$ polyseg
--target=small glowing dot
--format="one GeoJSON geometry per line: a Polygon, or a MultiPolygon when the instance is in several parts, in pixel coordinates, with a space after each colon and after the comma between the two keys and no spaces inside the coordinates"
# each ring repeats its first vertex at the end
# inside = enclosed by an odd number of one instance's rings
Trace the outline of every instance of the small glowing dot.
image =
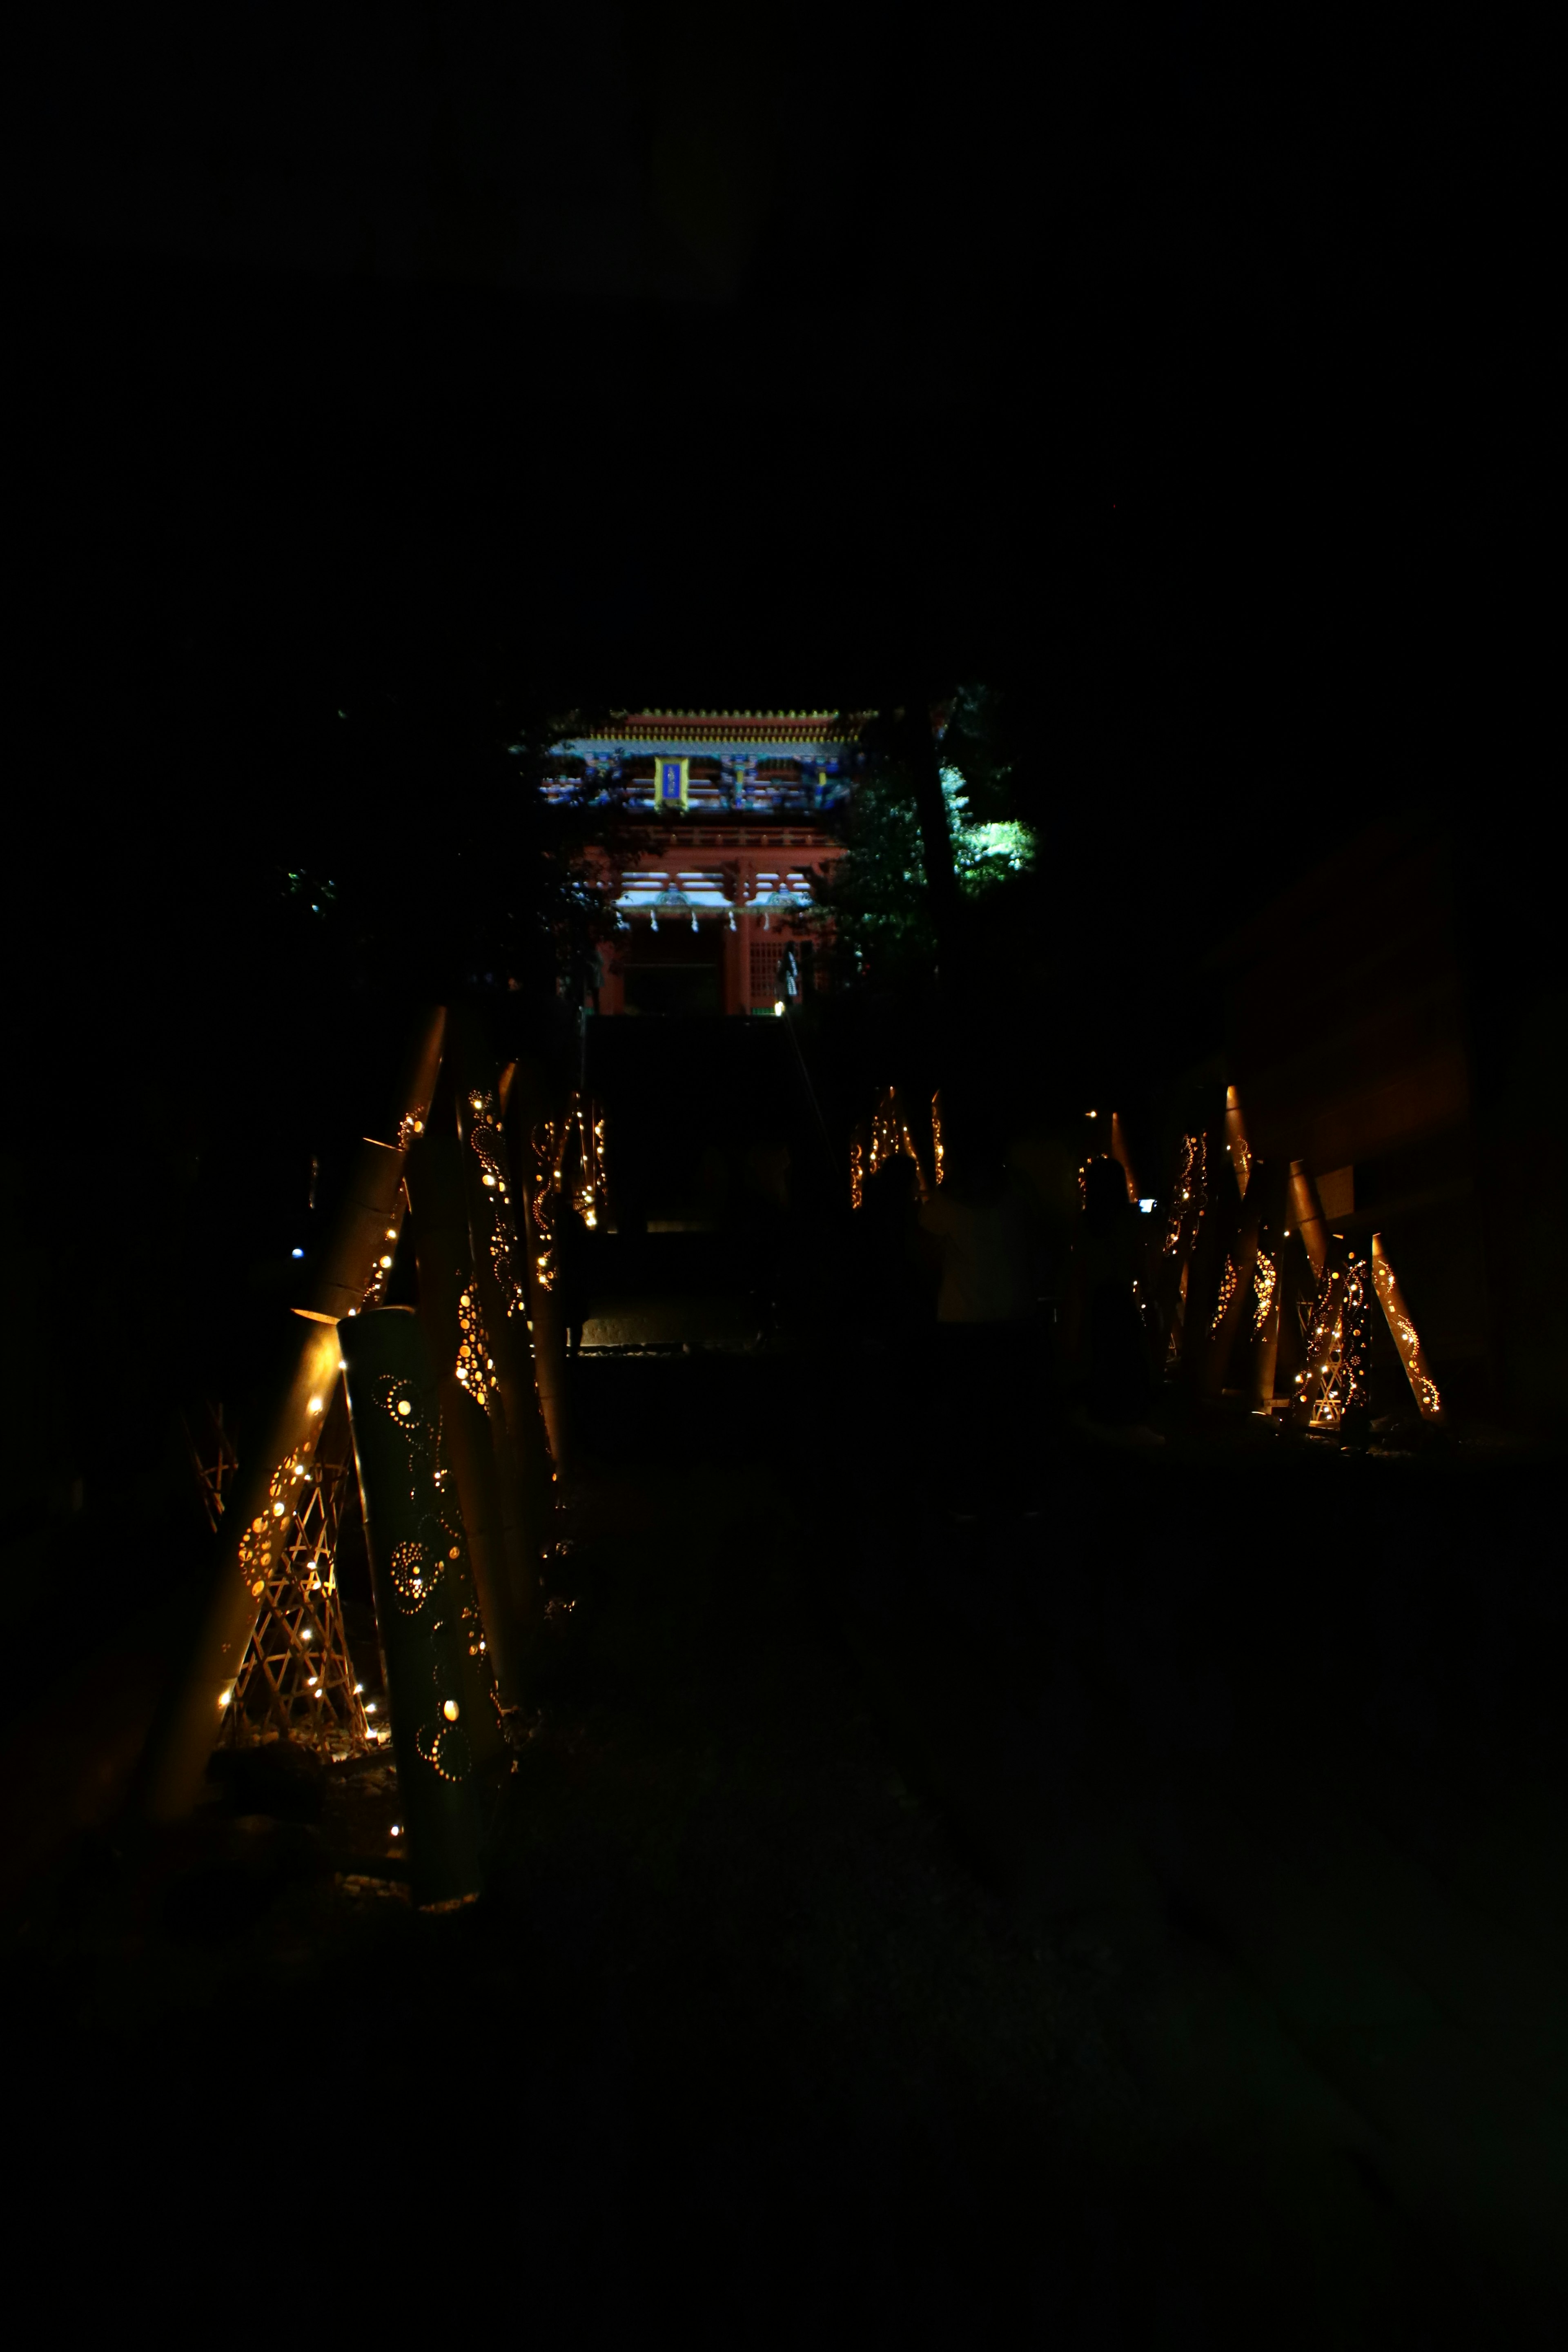
{"type": "Polygon", "coordinates": [[[456,1722],[458,1718],[459,1710],[458,1702],[449,1699],[444,1703],[443,1713],[447,1722],[456,1722]]]}
{"type": "Polygon", "coordinates": [[[313,1415],[320,1414],[323,1409],[322,1400],[319,1398],[311,1398],[309,1404],[309,1411],[313,1415]]]}
{"type": "Polygon", "coordinates": [[[396,1837],[401,1835],[401,1825],[397,1824],[392,1824],[390,1832],[390,1835],[396,1837]]]}
{"type": "Polygon", "coordinates": [[[218,1701],[220,1707],[226,1707],[232,1697],[232,1690],[225,1690],[220,1694],[218,1701]]]}
{"type": "Polygon", "coordinates": [[[374,1713],[376,1710],[374,1701],[367,1701],[364,1711],[367,1715],[374,1713]]]}
{"type": "Polygon", "coordinates": [[[387,1255],[383,1256],[380,1261],[380,1265],[384,1270],[389,1268],[393,1262],[391,1255],[387,1255]]]}
{"type": "Polygon", "coordinates": [[[295,1247],[291,1252],[292,1258],[296,1260],[301,1260],[305,1254],[302,1248],[295,1247]]]}
{"type": "Polygon", "coordinates": [[[408,1416],[413,1410],[410,1402],[405,1399],[400,1401],[397,1407],[397,1411],[400,1416],[408,1416]]]}
{"type": "Polygon", "coordinates": [[[285,1505],[279,1501],[274,1503],[272,1507],[273,1517],[281,1518],[285,1514],[285,1505]]]}

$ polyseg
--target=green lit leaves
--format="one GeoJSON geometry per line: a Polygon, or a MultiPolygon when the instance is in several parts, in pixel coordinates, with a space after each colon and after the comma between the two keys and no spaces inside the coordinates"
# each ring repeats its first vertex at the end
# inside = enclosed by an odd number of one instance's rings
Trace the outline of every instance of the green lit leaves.
{"type": "Polygon", "coordinates": [[[281,877],[282,894],[287,900],[314,918],[325,920],[335,906],[338,895],[336,883],[308,869],[284,868],[281,877]]]}
{"type": "MultiPolygon", "coordinates": [[[[901,760],[889,748],[857,790],[849,815],[846,855],[816,894],[824,912],[856,954],[887,976],[929,962],[937,946],[926,903],[925,861],[912,782],[901,760]]],[[[1010,764],[1002,757],[998,718],[990,689],[972,687],[957,695],[942,741],[941,780],[958,883],[966,899],[973,902],[1034,869],[1038,845],[1032,827],[1013,814],[1010,764]]]]}

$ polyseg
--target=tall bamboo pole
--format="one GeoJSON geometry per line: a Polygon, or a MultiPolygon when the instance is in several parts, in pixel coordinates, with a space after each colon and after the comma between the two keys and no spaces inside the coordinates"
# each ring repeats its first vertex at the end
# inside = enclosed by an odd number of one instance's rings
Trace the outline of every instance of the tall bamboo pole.
{"type": "Polygon", "coordinates": [[[1188,1257],[1180,1370],[1183,1383],[1202,1391],[1208,1374],[1208,1344],[1226,1265],[1239,1226],[1240,1198],[1233,1167],[1224,1148],[1223,1117],[1215,1115],[1205,1122],[1204,1136],[1207,1202],[1193,1239],[1188,1257]]]}
{"type": "Polygon", "coordinates": [[[559,1116],[560,1105],[543,1065],[531,1058],[514,1065],[504,1114],[509,1161],[515,1191],[538,1389],[554,1465],[563,1480],[569,1473],[572,1441],[565,1334],[559,1285],[542,1280],[540,1262],[543,1239],[533,1208],[540,1192],[552,1180],[539,1163],[532,1139],[537,1128],[559,1116]]]}
{"type": "Polygon", "coordinates": [[[494,1380],[493,1359],[475,1286],[455,1106],[444,1078],[426,1130],[412,1149],[407,1179],[418,1279],[419,1314],[436,1379],[445,1453],[454,1475],[468,1543],[468,1555],[481,1606],[500,1706],[508,1715],[526,1702],[527,1647],[509,1578],[501,1493],[489,1421],[494,1380]]]}
{"type": "Polygon", "coordinates": [[[471,1900],[480,1885],[481,1787],[474,1737],[484,1714],[474,1699],[469,1625],[465,1621],[465,1533],[441,1483],[438,1447],[441,1415],[435,1375],[416,1309],[382,1307],[343,1321],[342,1341],[377,1622],[386,1670],[400,1805],[416,1899],[424,1907],[471,1900]]]}
{"type": "Polygon", "coordinates": [[[921,840],[927,898],[936,938],[940,979],[944,988],[950,1015],[968,1011],[968,973],[963,927],[963,904],[957,877],[952,834],[941,777],[941,761],[928,699],[922,698],[905,704],[901,730],[921,840]]]}
{"type": "Polygon", "coordinates": [[[1256,1167],[1253,1177],[1260,1188],[1258,1253],[1254,1278],[1249,1388],[1250,1401],[1255,1411],[1269,1412],[1274,1405],[1288,1281],[1284,1228],[1289,1222],[1289,1170],[1277,1160],[1256,1167]]]}
{"type": "Polygon", "coordinates": [[[1422,1419],[1441,1424],[1445,1419],[1440,1394],[1429,1370],[1417,1333],[1409,1316],[1395,1276],[1384,1247],[1381,1234],[1373,1233],[1371,1247],[1372,1277],[1394,1342],[1422,1419]]]}
{"type": "Polygon", "coordinates": [[[1225,1128],[1226,1146],[1237,1180],[1239,1194],[1245,1198],[1248,1189],[1252,1161],[1251,1148],[1247,1138],[1237,1087],[1231,1084],[1226,1089],[1225,1128]]]}
{"type": "Polygon", "coordinates": [[[1305,1160],[1295,1160],[1290,1162],[1290,1208],[1292,1223],[1299,1232],[1316,1279],[1321,1281],[1327,1262],[1327,1230],[1311,1172],[1305,1160]]]}
{"type": "Polygon", "coordinates": [[[1253,1184],[1249,1175],[1234,1234],[1224,1259],[1218,1287],[1207,1330],[1195,1335],[1204,1350],[1201,1392],[1211,1399],[1220,1396],[1235,1343],[1251,1307],[1259,1236],[1261,1188],[1253,1184]]]}
{"type": "Polygon", "coordinates": [[[475,1286],[494,1372],[490,1421],[500,1475],[503,1530],[514,1612],[525,1643],[537,1622],[541,1563],[552,1535],[554,1475],[534,1371],[510,1171],[496,1098],[495,1076],[471,1015],[455,1014],[452,1028],[454,1094],[475,1286]]]}
{"type": "Polygon", "coordinates": [[[355,1163],[307,1302],[261,1455],[239,1467],[230,1502],[216,1530],[211,1582],[153,1725],[131,1794],[132,1813],[149,1822],[179,1819],[195,1803],[222,1715],[289,1523],[292,1484],[310,1465],[340,1363],[337,1321],[358,1313],[385,1272],[382,1263],[395,1248],[407,1148],[422,1127],[439,1066],[445,1027],[444,1010],[422,1015],[405,1061],[394,1106],[398,1141],[389,1146],[366,1139],[355,1163]]]}
{"type": "Polygon", "coordinates": [[[1109,1150],[1110,1156],[1121,1169],[1126,1184],[1130,1202],[1135,1206],[1139,1197],[1136,1181],[1120,1116],[1113,1111],[1110,1117],[1109,1150]]]}

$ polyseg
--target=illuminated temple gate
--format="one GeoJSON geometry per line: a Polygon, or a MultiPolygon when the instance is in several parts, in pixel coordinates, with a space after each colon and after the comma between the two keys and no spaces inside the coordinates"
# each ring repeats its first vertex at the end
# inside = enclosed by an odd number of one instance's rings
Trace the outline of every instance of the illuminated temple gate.
{"type": "Polygon", "coordinates": [[[560,777],[545,790],[555,800],[579,790],[617,814],[616,856],[596,848],[590,862],[613,888],[621,929],[605,955],[595,1010],[602,1014],[772,1013],[780,992],[780,962],[794,950],[789,992],[812,987],[824,970],[825,933],[806,935],[802,919],[813,898],[813,875],[826,872],[845,852],[833,816],[847,803],[861,761],[858,744],[865,715],[819,712],[643,712],[617,718],[616,734],[576,739],[559,746],[560,777]]]}

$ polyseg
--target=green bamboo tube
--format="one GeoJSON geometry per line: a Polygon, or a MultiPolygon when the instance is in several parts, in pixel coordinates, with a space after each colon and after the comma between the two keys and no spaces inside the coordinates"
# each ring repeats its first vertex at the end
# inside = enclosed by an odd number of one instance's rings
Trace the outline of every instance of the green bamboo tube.
{"type": "Polygon", "coordinates": [[[196,1801],[234,1682],[254,1627],[261,1599],[292,1519],[294,1502],[310,1465],[340,1369],[337,1327],[313,1319],[294,1324],[298,1338],[292,1364],[260,1454],[241,1465],[217,1532],[217,1570],[178,1677],[172,1683],[156,1715],[132,1792],[132,1811],[147,1822],[166,1822],[185,1816],[196,1801]]]}
{"type": "Polygon", "coordinates": [[[464,1617],[466,1542],[460,1515],[437,1482],[440,1415],[436,1380],[417,1311],[405,1307],[371,1309],[342,1326],[343,1360],[378,1628],[385,1667],[403,1827],[416,1900],[423,1906],[470,1899],[479,1889],[482,1814],[468,1628],[464,1617]]]}
{"type": "Polygon", "coordinates": [[[509,1581],[500,1488],[489,1419],[491,1385],[487,1334],[476,1308],[460,1155],[454,1120],[442,1117],[443,1098],[437,1095],[435,1117],[411,1151],[407,1180],[418,1281],[418,1312],[437,1379],[445,1454],[453,1473],[500,1708],[510,1714],[526,1699],[526,1651],[509,1581]]]}

